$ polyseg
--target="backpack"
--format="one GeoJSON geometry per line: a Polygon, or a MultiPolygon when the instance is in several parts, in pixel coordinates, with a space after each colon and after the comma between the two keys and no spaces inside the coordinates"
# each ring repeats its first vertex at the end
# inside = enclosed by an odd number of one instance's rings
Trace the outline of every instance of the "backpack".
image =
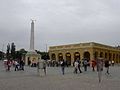
{"type": "Polygon", "coordinates": [[[89,64],[88,63],[85,59],[84,64],[85,65],[89,64]]]}

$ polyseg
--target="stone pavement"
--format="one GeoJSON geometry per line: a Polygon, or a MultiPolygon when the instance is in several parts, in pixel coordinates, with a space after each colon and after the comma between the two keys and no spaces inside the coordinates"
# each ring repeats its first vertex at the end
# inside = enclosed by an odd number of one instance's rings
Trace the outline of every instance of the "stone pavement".
{"type": "Polygon", "coordinates": [[[61,72],[61,68],[59,67],[48,67],[47,70],[47,75],[45,76],[39,76],[36,68],[27,67],[26,65],[25,70],[26,71],[14,71],[14,67],[10,72],[6,72],[4,69],[3,63],[0,60],[0,90],[120,90],[120,66],[118,66],[110,67],[110,75],[105,75],[105,69],[102,73],[102,80],[100,84],[98,81],[98,77],[97,72],[92,72],[92,71],[90,67],[87,72],[80,73],[76,74],[73,73],[74,68],[72,67],[66,68],[65,71],[65,75],[62,75],[61,72]]]}

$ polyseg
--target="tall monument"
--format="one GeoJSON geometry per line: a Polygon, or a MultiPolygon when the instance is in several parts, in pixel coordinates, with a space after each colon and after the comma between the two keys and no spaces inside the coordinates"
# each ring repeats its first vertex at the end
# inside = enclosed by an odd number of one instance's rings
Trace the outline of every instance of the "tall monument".
{"type": "Polygon", "coordinates": [[[25,60],[25,64],[28,65],[36,64],[41,57],[39,53],[38,55],[34,48],[34,21],[36,20],[30,20],[32,21],[31,24],[31,28],[30,41],[30,46],[29,50],[26,55],[25,60]]]}
{"type": "Polygon", "coordinates": [[[30,43],[30,51],[33,51],[34,53],[34,20],[32,20],[31,25],[31,30],[30,43]]]}

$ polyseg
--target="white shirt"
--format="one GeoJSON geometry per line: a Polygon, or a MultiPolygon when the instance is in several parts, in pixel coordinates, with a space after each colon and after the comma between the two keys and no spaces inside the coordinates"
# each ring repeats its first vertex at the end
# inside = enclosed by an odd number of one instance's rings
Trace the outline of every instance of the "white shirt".
{"type": "Polygon", "coordinates": [[[79,63],[78,63],[76,60],[74,64],[75,68],[77,68],[79,63]]]}

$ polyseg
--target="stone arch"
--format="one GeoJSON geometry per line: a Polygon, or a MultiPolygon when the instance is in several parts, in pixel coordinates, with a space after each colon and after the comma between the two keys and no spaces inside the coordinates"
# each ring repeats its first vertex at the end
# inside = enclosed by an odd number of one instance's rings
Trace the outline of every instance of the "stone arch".
{"type": "Polygon", "coordinates": [[[118,54],[116,54],[116,63],[118,63],[118,54]]]}
{"type": "Polygon", "coordinates": [[[106,60],[108,56],[106,52],[105,54],[105,58],[106,60]]]}
{"type": "Polygon", "coordinates": [[[90,54],[87,50],[87,52],[84,52],[84,58],[86,58],[89,62],[90,58],[90,54]]]}
{"type": "Polygon", "coordinates": [[[99,52],[95,51],[94,56],[95,59],[99,58],[98,57],[98,53],[99,52]]]}
{"type": "Polygon", "coordinates": [[[58,59],[59,61],[63,60],[63,54],[61,53],[58,54],[58,59]]]}
{"type": "Polygon", "coordinates": [[[66,59],[67,65],[71,65],[71,54],[70,53],[66,53],[66,59]]]}
{"type": "Polygon", "coordinates": [[[27,64],[30,65],[31,64],[30,57],[28,57],[27,60],[27,64]]]}
{"type": "Polygon", "coordinates": [[[52,61],[53,60],[56,60],[56,55],[53,53],[51,56],[52,61]]]}
{"type": "Polygon", "coordinates": [[[120,54],[119,56],[119,64],[120,62],[120,54]]]}
{"type": "Polygon", "coordinates": [[[112,55],[111,52],[110,54],[109,52],[109,60],[112,61],[112,57],[111,59],[112,55]]]}
{"type": "Polygon", "coordinates": [[[100,52],[100,57],[103,58],[103,52],[100,52]]]}
{"type": "Polygon", "coordinates": [[[115,54],[113,54],[113,60],[115,60],[115,54]]]}
{"type": "Polygon", "coordinates": [[[79,52],[75,52],[74,55],[74,60],[79,59],[80,61],[80,53],[79,52]]]}

